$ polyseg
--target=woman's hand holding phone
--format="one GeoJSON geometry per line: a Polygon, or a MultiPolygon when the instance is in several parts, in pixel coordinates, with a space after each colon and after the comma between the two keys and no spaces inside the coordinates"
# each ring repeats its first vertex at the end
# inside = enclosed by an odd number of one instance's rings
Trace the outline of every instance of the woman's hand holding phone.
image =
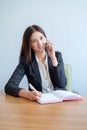
{"type": "Polygon", "coordinates": [[[53,66],[57,66],[58,64],[57,57],[56,59],[55,52],[55,48],[53,44],[48,40],[46,42],[46,49],[48,54],[52,61],[53,66]]]}
{"type": "Polygon", "coordinates": [[[48,40],[46,42],[46,47],[48,54],[50,57],[51,58],[55,57],[55,48],[53,44],[48,40]]]}

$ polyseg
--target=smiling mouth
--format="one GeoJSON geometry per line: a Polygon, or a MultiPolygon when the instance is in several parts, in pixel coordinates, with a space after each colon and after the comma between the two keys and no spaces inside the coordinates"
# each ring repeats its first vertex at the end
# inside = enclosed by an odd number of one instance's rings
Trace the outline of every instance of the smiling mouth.
{"type": "Polygon", "coordinates": [[[37,48],[41,49],[44,49],[44,46],[40,46],[37,48]]]}
{"type": "Polygon", "coordinates": [[[45,49],[45,46],[47,45],[43,44],[42,45],[38,45],[38,49],[45,49]]]}

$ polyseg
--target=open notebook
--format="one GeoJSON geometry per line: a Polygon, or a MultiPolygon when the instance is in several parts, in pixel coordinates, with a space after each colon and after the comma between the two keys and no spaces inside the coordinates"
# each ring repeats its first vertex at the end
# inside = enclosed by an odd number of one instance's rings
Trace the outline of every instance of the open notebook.
{"type": "Polygon", "coordinates": [[[54,91],[50,93],[46,93],[42,94],[41,98],[37,101],[41,104],[52,103],[59,102],[68,101],[75,100],[79,100],[83,99],[82,96],[81,96],[78,94],[68,91],[61,90],[58,90],[54,91]]]}

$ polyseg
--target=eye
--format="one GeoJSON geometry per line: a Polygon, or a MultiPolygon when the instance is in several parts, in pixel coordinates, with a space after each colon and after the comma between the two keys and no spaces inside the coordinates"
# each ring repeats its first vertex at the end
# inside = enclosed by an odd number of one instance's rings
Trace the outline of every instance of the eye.
{"type": "Polygon", "coordinates": [[[42,36],[41,35],[40,40],[43,40],[44,37],[42,36]]]}
{"type": "Polygon", "coordinates": [[[32,43],[36,43],[36,40],[35,39],[30,42],[32,43]]]}

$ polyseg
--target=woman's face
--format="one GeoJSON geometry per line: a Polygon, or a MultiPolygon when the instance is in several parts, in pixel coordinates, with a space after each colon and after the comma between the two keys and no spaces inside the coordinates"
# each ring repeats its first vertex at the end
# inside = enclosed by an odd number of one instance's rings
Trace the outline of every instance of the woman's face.
{"type": "Polygon", "coordinates": [[[46,41],[46,37],[41,33],[37,31],[34,31],[36,32],[32,33],[30,40],[31,47],[34,51],[35,53],[39,52],[43,52],[45,49],[46,41]]]}

